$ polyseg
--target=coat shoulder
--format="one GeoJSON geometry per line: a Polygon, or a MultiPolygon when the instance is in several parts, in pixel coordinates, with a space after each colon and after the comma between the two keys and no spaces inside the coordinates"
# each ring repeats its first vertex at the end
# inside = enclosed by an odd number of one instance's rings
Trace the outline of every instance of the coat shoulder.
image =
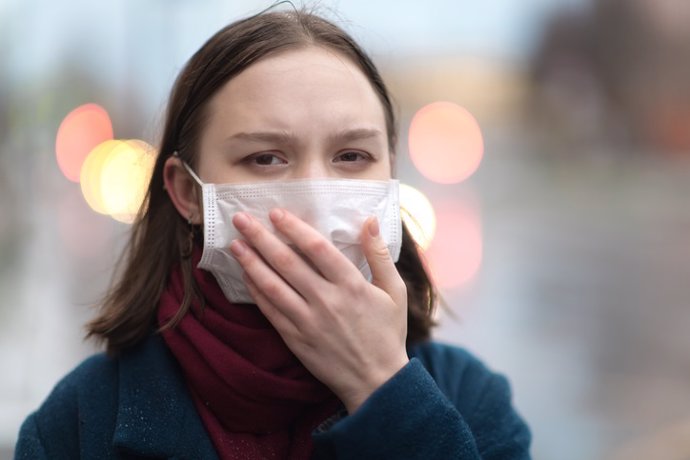
{"type": "Polygon", "coordinates": [[[483,386],[493,380],[505,378],[490,369],[477,357],[464,348],[456,346],[433,341],[428,341],[413,346],[410,351],[410,357],[419,359],[423,365],[438,384],[445,388],[459,386],[483,386]]]}
{"type": "Polygon", "coordinates": [[[414,346],[410,351],[411,358],[418,358],[444,394],[463,414],[472,414],[484,412],[480,406],[499,401],[504,404],[510,405],[512,394],[509,383],[506,377],[490,369],[477,357],[464,348],[456,346],[433,341],[429,341],[414,346]]]}
{"type": "Polygon", "coordinates": [[[104,404],[108,401],[107,395],[117,393],[118,367],[118,359],[106,356],[102,352],[86,359],[62,379],[55,387],[37,413],[50,413],[56,409],[77,406],[84,402],[104,404]]]}
{"type": "Polygon", "coordinates": [[[117,359],[108,357],[104,354],[97,354],[86,359],[56,384],[50,394],[37,410],[26,419],[21,428],[16,448],[16,458],[41,458],[40,452],[49,452],[58,458],[72,458],[79,456],[80,441],[87,433],[97,420],[101,435],[90,438],[96,443],[109,443],[108,436],[112,436],[114,421],[101,416],[105,413],[114,413],[117,402],[117,394],[118,366],[117,359]]]}

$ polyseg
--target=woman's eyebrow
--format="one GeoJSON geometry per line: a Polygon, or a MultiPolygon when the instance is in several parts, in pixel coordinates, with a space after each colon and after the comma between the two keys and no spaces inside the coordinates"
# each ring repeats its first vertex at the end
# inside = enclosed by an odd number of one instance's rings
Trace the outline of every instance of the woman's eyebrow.
{"type": "Polygon", "coordinates": [[[336,142],[340,142],[344,143],[357,140],[361,140],[379,137],[384,137],[383,132],[378,129],[372,128],[356,128],[352,129],[346,129],[328,136],[330,141],[336,142]]]}
{"type": "Polygon", "coordinates": [[[294,137],[288,131],[257,131],[255,132],[239,132],[227,137],[226,142],[237,140],[241,140],[257,142],[263,142],[280,143],[282,144],[294,142],[294,137]]]}
{"type": "MultiPolygon", "coordinates": [[[[254,131],[252,132],[239,132],[227,137],[226,142],[237,140],[241,140],[255,142],[267,142],[279,144],[288,144],[296,142],[298,137],[286,131],[254,131]]],[[[381,137],[385,137],[381,130],[374,128],[354,128],[352,129],[347,129],[328,135],[328,140],[334,143],[344,143],[359,140],[381,137]]]]}

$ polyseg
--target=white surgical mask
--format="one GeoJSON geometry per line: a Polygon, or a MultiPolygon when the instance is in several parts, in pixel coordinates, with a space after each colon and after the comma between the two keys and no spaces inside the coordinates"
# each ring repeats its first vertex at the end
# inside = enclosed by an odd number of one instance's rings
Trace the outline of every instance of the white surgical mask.
{"type": "MultiPolygon", "coordinates": [[[[217,184],[203,183],[188,165],[183,162],[184,166],[202,188],[204,219],[204,245],[199,267],[213,273],[228,300],[239,303],[251,303],[252,299],[242,279],[243,270],[229,250],[230,242],[243,237],[232,224],[232,217],[238,212],[247,212],[285,242],[283,237],[276,232],[268,216],[270,210],[274,208],[286,209],[313,227],[340,250],[360,271],[370,281],[371,271],[361,248],[360,237],[364,222],[371,216],[376,216],[379,222],[381,235],[386,243],[393,262],[397,261],[400,253],[402,238],[399,198],[399,182],[393,179],[382,181],[350,179],[305,179],[237,184],[217,184]]],[[[286,242],[294,247],[292,242],[286,242]]]]}

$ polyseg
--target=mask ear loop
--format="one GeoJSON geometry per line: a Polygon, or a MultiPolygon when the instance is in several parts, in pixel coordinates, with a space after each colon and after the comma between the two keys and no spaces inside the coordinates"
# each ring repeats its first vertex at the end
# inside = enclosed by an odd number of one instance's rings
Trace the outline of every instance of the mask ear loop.
{"type": "Polygon", "coordinates": [[[192,177],[198,185],[203,187],[204,183],[197,175],[193,170],[189,164],[187,162],[180,158],[178,151],[174,151],[173,154],[174,157],[178,158],[182,165],[185,169],[192,177]]]}
{"type": "MultiPolygon", "coordinates": [[[[181,255],[182,259],[188,259],[192,257],[195,240],[195,228],[193,221],[194,214],[190,212],[189,216],[187,218],[187,222],[189,227],[189,231],[185,248],[182,248],[181,255]]],[[[182,165],[185,169],[190,175],[202,188],[204,184],[188,164],[188,163],[181,159],[177,151],[173,152],[173,156],[179,159],[182,165]]]]}

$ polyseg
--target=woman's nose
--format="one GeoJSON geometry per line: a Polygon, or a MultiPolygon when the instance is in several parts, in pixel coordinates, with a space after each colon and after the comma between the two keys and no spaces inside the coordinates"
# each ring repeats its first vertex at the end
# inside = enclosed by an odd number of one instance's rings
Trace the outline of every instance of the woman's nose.
{"type": "Polygon", "coordinates": [[[333,175],[331,170],[323,159],[310,159],[300,163],[297,168],[295,168],[293,176],[294,179],[312,179],[327,178],[333,175]]]}

